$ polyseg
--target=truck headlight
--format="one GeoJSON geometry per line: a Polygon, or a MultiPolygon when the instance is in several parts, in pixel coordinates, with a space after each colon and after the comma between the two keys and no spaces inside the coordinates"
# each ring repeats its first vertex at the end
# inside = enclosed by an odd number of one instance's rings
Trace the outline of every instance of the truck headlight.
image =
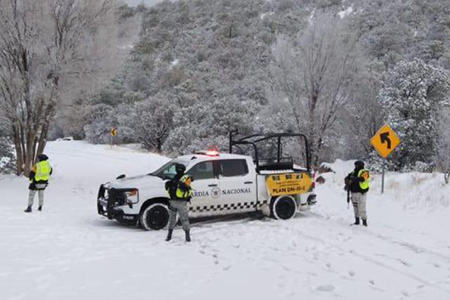
{"type": "Polygon", "coordinates": [[[132,189],[134,190],[126,191],[125,193],[126,199],[126,203],[129,204],[135,204],[139,202],[139,193],[137,189],[132,189]]]}

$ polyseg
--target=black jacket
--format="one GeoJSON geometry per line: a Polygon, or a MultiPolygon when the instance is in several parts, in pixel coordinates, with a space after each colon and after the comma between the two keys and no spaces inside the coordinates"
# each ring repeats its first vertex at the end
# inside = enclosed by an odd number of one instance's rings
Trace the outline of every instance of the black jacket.
{"type": "Polygon", "coordinates": [[[361,169],[362,168],[355,168],[352,172],[348,174],[345,180],[346,189],[350,190],[353,193],[360,193],[364,194],[364,193],[368,192],[369,189],[364,189],[366,190],[361,189],[360,184],[358,183],[363,182],[366,180],[362,177],[358,177],[358,174],[361,169]]]}
{"type": "Polygon", "coordinates": [[[179,200],[176,195],[176,191],[180,180],[184,174],[176,174],[173,178],[165,183],[165,187],[166,191],[168,191],[171,200],[179,200]]]}

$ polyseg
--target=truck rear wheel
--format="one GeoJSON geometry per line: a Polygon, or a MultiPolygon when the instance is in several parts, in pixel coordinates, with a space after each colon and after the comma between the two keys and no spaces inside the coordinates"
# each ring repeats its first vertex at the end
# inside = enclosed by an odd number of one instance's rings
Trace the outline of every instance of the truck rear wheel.
{"type": "Polygon", "coordinates": [[[273,200],[271,206],[271,214],[273,218],[280,220],[285,220],[293,218],[296,214],[297,210],[297,204],[295,200],[292,196],[279,196],[279,197],[273,200]]]}
{"type": "Polygon", "coordinates": [[[168,225],[169,219],[169,214],[168,207],[165,203],[156,202],[158,203],[153,203],[149,205],[143,209],[140,215],[140,223],[144,230],[159,230],[164,228],[168,225]]]}

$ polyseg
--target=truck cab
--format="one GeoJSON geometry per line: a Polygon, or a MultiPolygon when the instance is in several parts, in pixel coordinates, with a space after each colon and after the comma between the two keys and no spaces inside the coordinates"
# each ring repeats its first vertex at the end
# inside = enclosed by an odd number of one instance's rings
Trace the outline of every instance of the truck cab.
{"type": "Polygon", "coordinates": [[[188,205],[189,217],[193,218],[261,211],[266,215],[278,219],[289,219],[295,216],[297,212],[308,209],[315,201],[311,174],[308,169],[296,167],[280,159],[274,163],[258,161],[252,156],[232,153],[221,153],[217,151],[200,151],[192,154],[181,156],[170,161],[154,172],[145,175],[129,178],[120,175],[116,180],[100,185],[97,201],[98,214],[132,225],[138,225],[147,230],[158,230],[167,226],[169,217],[168,210],[168,203],[169,197],[165,187],[165,182],[176,175],[175,165],[182,164],[186,167],[186,174],[190,175],[195,179],[192,183],[193,196],[188,205]]]}

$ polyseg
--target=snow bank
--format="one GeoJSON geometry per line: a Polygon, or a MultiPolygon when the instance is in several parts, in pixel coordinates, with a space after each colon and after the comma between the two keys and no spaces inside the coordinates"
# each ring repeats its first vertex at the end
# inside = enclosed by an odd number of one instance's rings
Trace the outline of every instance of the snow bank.
{"type": "MultiPolygon", "coordinates": [[[[423,212],[433,213],[450,208],[450,185],[445,184],[443,173],[421,173],[417,172],[411,173],[407,173],[387,172],[385,176],[385,193],[381,196],[381,186],[382,178],[381,174],[372,173],[370,195],[371,195],[381,200],[386,199],[400,205],[406,210],[417,210],[423,212]]],[[[344,178],[353,170],[355,160],[347,161],[337,160],[333,163],[322,164],[332,169],[335,172],[321,175],[326,179],[328,184],[332,184],[334,189],[338,189],[343,187],[344,178]]]]}

